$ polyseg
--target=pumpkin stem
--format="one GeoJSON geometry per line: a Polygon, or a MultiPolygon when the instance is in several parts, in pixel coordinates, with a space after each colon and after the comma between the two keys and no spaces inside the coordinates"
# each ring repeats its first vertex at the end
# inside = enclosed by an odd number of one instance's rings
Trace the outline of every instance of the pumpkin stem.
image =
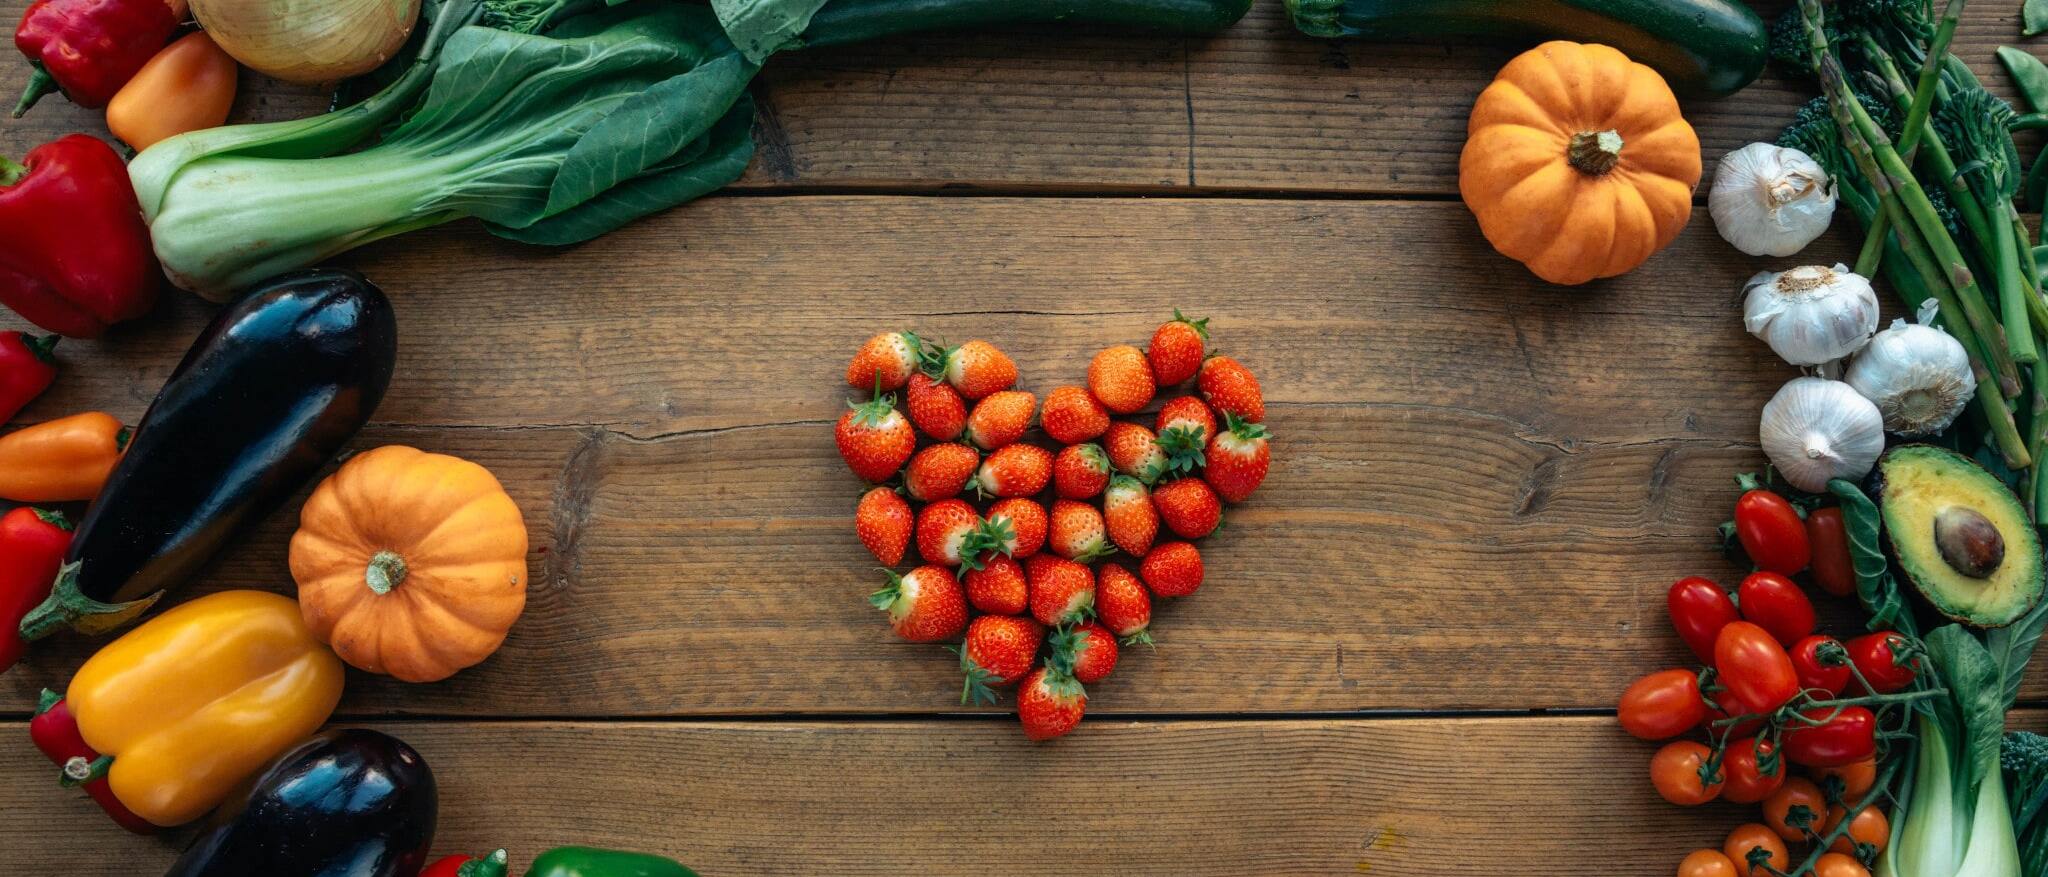
{"type": "Polygon", "coordinates": [[[1589,175],[1598,176],[1608,173],[1618,162],[1623,145],[1622,138],[1615,129],[1601,132],[1580,132],[1572,136],[1567,152],[1568,161],[1576,169],[1589,175]]]}
{"type": "Polygon", "coordinates": [[[390,550],[379,550],[371,558],[366,568],[365,583],[375,594],[384,595],[403,583],[408,573],[407,565],[402,556],[390,550]]]}

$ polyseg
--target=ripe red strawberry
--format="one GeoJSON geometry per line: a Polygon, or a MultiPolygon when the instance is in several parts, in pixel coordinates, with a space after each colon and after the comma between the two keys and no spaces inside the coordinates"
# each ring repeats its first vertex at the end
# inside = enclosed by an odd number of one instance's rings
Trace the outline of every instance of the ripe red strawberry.
{"type": "Polygon", "coordinates": [[[981,461],[979,453],[967,445],[956,443],[943,443],[928,446],[912,457],[904,473],[904,487],[910,497],[925,502],[930,502],[952,498],[960,494],[973,477],[981,461]]]}
{"type": "Polygon", "coordinates": [[[1221,501],[1209,484],[1199,478],[1182,478],[1154,488],[1152,499],[1166,525],[1184,539],[1199,539],[1212,533],[1221,522],[1221,501]]]}
{"type": "Polygon", "coordinates": [[[981,495],[1011,498],[1030,497],[1043,491],[1050,479],[1053,463],[1053,453],[1035,445],[1013,444],[998,449],[983,462],[975,478],[974,484],[981,495]]]}
{"type": "Polygon", "coordinates": [[[990,394],[977,403],[968,417],[964,436],[969,442],[985,450],[993,450],[1011,445],[1020,439],[1030,426],[1037,406],[1036,395],[1023,391],[1007,390],[990,394]]]}
{"type": "Polygon", "coordinates": [[[1133,556],[1142,558],[1150,548],[1158,532],[1159,518],[1150,494],[1142,483],[1128,476],[1118,475],[1111,482],[1104,495],[1103,514],[1109,539],[1120,549],[1133,556]]]}
{"type": "Polygon", "coordinates": [[[950,570],[929,565],[916,568],[902,577],[889,571],[889,583],[869,597],[871,605],[888,613],[891,625],[899,636],[913,642],[933,642],[946,640],[958,635],[967,622],[967,607],[959,584],[950,570]]]}
{"type": "Polygon", "coordinates": [[[916,537],[920,554],[927,563],[948,567],[980,565],[979,553],[986,549],[983,539],[975,537],[982,521],[970,505],[960,499],[946,499],[927,505],[917,516],[916,537]]]}
{"type": "Polygon", "coordinates": [[[1056,630],[1052,635],[1053,664],[1068,669],[1076,679],[1084,684],[1093,684],[1110,675],[1117,663],[1118,649],[1115,637],[1106,629],[1091,622],[1084,622],[1071,628],[1056,630]]]}
{"type": "Polygon", "coordinates": [[[1151,593],[1160,597],[1181,597],[1193,594],[1199,587],[1203,578],[1203,566],[1199,552],[1192,544],[1185,542],[1169,542],[1155,547],[1141,562],[1139,573],[1151,593]]]}
{"type": "Polygon", "coordinates": [[[1115,469],[1148,484],[1153,483],[1166,471],[1168,463],[1154,433],[1141,425],[1119,422],[1111,425],[1104,438],[1104,445],[1109,458],[1115,469]]]}
{"type": "Polygon", "coordinates": [[[1033,741],[1045,741],[1069,734],[1080,722],[1085,712],[1087,696],[1083,685],[1066,672],[1047,668],[1041,668],[1032,672],[1019,688],[1018,699],[1019,718],[1027,738],[1033,741]]]}
{"type": "Polygon", "coordinates": [[[1211,409],[1198,398],[1191,396],[1181,396],[1168,401],[1159,413],[1157,442],[1166,459],[1165,472],[1187,474],[1195,471],[1206,464],[1206,447],[1209,440],[1216,432],[1216,421],[1211,409]]]}
{"type": "Polygon", "coordinates": [[[1108,629],[1122,638],[1124,644],[1152,643],[1149,627],[1151,616],[1151,597],[1137,576],[1121,565],[1107,561],[1098,568],[1097,575],[1096,611],[1099,619],[1108,629]]]}
{"type": "Polygon", "coordinates": [[[1110,480],[1112,468],[1109,458],[1100,445],[1092,444],[1071,445],[1061,450],[1054,460],[1053,477],[1056,492],[1060,498],[1079,500],[1091,498],[1102,492],[1110,480]]]}
{"type": "Polygon", "coordinates": [[[1264,408],[1261,390],[1251,371],[1230,357],[1218,356],[1207,360],[1201,365],[1198,384],[1202,396],[1218,413],[1235,414],[1251,424],[1263,421],[1264,408]]]}
{"type": "Polygon", "coordinates": [[[1207,319],[1190,319],[1176,309],[1172,320],[1158,327],[1152,337],[1147,356],[1159,387],[1170,387],[1183,383],[1195,375],[1202,361],[1207,337],[1207,319]]]}
{"type": "Polygon", "coordinates": [[[1037,554],[1043,547],[1047,537],[1049,521],[1045,507],[1028,498],[1009,498],[996,501],[990,506],[984,527],[992,549],[1021,560],[1037,554]]]}
{"type": "Polygon", "coordinates": [[[1018,374],[1014,361],[993,345],[983,340],[971,340],[962,345],[945,351],[939,356],[938,363],[946,380],[968,400],[977,400],[1015,385],[1018,374]]]}
{"type": "Polygon", "coordinates": [[[906,407],[909,418],[920,432],[936,441],[949,442],[958,439],[966,427],[968,411],[960,394],[949,385],[918,372],[909,377],[906,392],[906,407]]]}
{"type": "Polygon", "coordinates": [[[1109,413],[1085,388],[1074,386],[1064,386],[1055,389],[1047,394],[1040,416],[1041,427],[1049,437],[1065,446],[1091,441],[1102,435],[1110,423],[1109,413]]]}
{"type": "Polygon", "coordinates": [[[893,397],[885,395],[865,403],[849,403],[850,410],[842,415],[835,428],[835,436],[839,451],[854,473],[865,481],[876,483],[893,478],[915,450],[916,438],[909,422],[893,408],[893,397]]]}
{"type": "Polygon", "coordinates": [[[1226,415],[1226,428],[1211,441],[1207,452],[1208,466],[1203,476],[1224,500],[1233,503],[1242,502],[1260,486],[1268,471],[1270,459],[1267,430],[1261,425],[1246,422],[1234,415],[1226,415]]]}
{"type": "Polygon", "coordinates": [[[993,615],[1015,615],[1023,613],[1028,606],[1028,584],[1021,564],[1006,555],[997,553],[985,556],[983,569],[968,571],[964,578],[967,599],[975,610],[993,615]]]}
{"type": "Polygon", "coordinates": [[[1117,345],[1098,352],[1089,364],[1087,381],[1089,389],[1105,408],[1117,414],[1128,414],[1138,411],[1151,401],[1157,389],[1151,367],[1143,352],[1130,345],[1117,345]]]}
{"type": "Polygon", "coordinates": [[[861,541],[884,566],[896,566],[901,562],[912,535],[914,524],[914,515],[908,503],[894,491],[885,487],[874,487],[863,496],[856,510],[856,531],[861,541]]]}
{"type": "Polygon", "coordinates": [[[1044,639],[1044,628],[1031,619],[996,615],[985,615],[975,619],[968,627],[960,652],[961,666],[965,676],[961,703],[981,702],[993,704],[999,700],[994,688],[1015,683],[1031,671],[1038,651],[1044,639]]]}
{"type": "Polygon", "coordinates": [[[1093,572],[1085,565],[1053,556],[1041,554],[1027,560],[1025,566],[1029,593],[1028,600],[1032,615],[1042,623],[1052,626],[1070,623],[1083,617],[1093,605],[1095,585],[1093,572]]]}
{"type": "Polygon", "coordinates": [[[846,383],[855,389],[866,390],[879,386],[880,390],[892,391],[903,387],[917,368],[923,355],[923,344],[915,334],[905,331],[878,334],[867,340],[857,352],[849,365],[846,375],[846,383]]]}
{"type": "Polygon", "coordinates": [[[1048,546],[1053,553],[1068,559],[1085,563],[1110,553],[1114,550],[1107,539],[1106,524],[1102,515],[1094,506],[1078,501],[1057,499],[1050,511],[1048,546]]]}

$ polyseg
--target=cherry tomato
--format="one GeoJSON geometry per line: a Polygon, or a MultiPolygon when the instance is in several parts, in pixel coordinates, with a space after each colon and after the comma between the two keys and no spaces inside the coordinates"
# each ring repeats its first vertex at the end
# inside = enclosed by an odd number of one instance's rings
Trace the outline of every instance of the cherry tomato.
{"type": "Polygon", "coordinates": [[[1728,745],[1723,758],[1722,769],[1725,782],[1722,798],[1731,802],[1746,804],[1761,802],[1779,789],[1787,778],[1783,758],[1772,760],[1773,772],[1766,776],[1760,769],[1760,761],[1773,752],[1773,745],[1768,741],[1751,737],[1732,741],[1728,745]]]}
{"type": "Polygon", "coordinates": [[[1820,690],[1830,697],[1841,694],[1851,680],[1851,671],[1846,652],[1839,641],[1824,635],[1810,635],[1799,640],[1791,648],[1789,652],[1802,689],[1808,691],[1820,690]],[[1831,666],[1822,658],[1821,651],[1823,646],[1828,646],[1828,652],[1841,662],[1831,666]]]}
{"type": "Polygon", "coordinates": [[[1673,669],[1648,674],[1629,686],[1622,695],[1618,710],[1619,722],[1628,733],[1645,740],[1662,740],[1677,736],[1697,725],[1706,718],[1708,708],[1699,691],[1695,670],[1673,669]]]}
{"type": "Polygon", "coordinates": [[[1842,511],[1837,507],[1828,507],[1809,513],[1805,521],[1811,556],[1809,569],[1815,583],[1825,593],[1839,597],[1849,596],[1855,592],[1857,581],[1849,546],[1842,511]]]}
{"type": "Polygon", "coordinates": [[[1826,780],[1830,777],[1836,778],[1841,784],[1839,801],[1860,802],[1874,785],[1877,772],[1877,761],[1872,758],[1844,765],[1812,768],[1808,771],[1816,784],[1826,791],[1828,784],[1826,780]]]}
{"type": "Polygon", "coordinates": [[[1859,706],[1842,708],[1837,714],[1832,708],[1818,708],[1806,711],[1804,715],[1811,719],[1820,719],[1835,714],[1822,725],[1811,726],[1796,722],[1789,723],[1783,738],[1783,750],[1786,758],[1799,765],[1810,767],[1827,767],[1850,764],[1870,758],[1875,751],[1876,718],[1869,709],[1859,706]]]}
{"type": "Polygon", "coordinates": [[[1768,490],[1756,489],[1744,493],[1737,501],[1734,517],[1736,533],[1745,553],[1760,568],[1786,575],[1796,574],[1806,568],[1811,556],[1806,527],[1797,510],[1784,498],[1768,490]]]}
{"type": "Polygon", "coordinates": [[[1711,580],[1700,577],[1686,577],[1675,582],[1667,591],[1667,610],[1680,637],[1703,662],[1712,662],[1715,641],[1722,627],[1740,618],[1737,609],[1725,591],[1711,580]]]}
{"type": "Polygon", "coordinates": [[[1791,842],[1801,842],[1808,839],[1808,832],[1819,833],[1823,827],[1828,807],[1820,789],[1812,782],[1803,778],[1794,777],[1786,780],[1782,786],[1765,800],[1762,808],[1766,824],[1779,837],[1791,842]]]}
{"type": "Polygon", "coordinates": [[[1760,571],[1745,577],[1738,587],[1738,601],[1743,618],[1764,628],[1781,644],[1788,646],[1813,633],[1816,626],[1816,617],[1813,605],[1798,585],[1784,575],[1769,571],[1760,571]]]}
{"type": "Polygon", "coordinates": [[[1737,877],[1736,865],[1721,851],[1710,849],[1700,849],[1688,854],[1678,867],[1676,877],[1737,877]]]}
{"type": "Polygon", "coordinates": [[[1650,766],[1652,783],[1661,796],[1671,803],[1683,806],[1695,806],[1714,800],[1720,793],[1724,784],[1717,782],[1709,786],[1702,786],[1700,772],[1702,766],[1711,755],[1711,750],[1703,744],[1692,741],[1675,741],[1667,744],[1654,755],[1650,766]]]}
{"type": "Polygon", "coordinates": [[[1782,872],[1790,866],[1789,853],[1783,840],[1767,826],[1754,823],[1740,825],[1728,835],[1724,843],[1723,852],[1735,865],[1738,874],[1759,877],[1775,873],[1764,869],[1763,864],[1782,872]],[[1768,858],[1756,863],[1750,861],[1751,850],[1762,849],[1768,852],[1768,858]]]}
{"type": "Polygon", "coordinates": [[[1732,712],[1738,708],[1747,713],[1770,713],[1785,703],[1799,692],[1799,681],[1790,657],[1774,637],[1762,627],[1748,621],[1736,621],[1725,626],[1716,641],[1714,662],[1719,682],[1726,690],[1724,698],[1719,700],[1723,707],[1732,712]]]}
{"type": "MultiPolygon", "coordinates": [[[[1850,825],[1846,833],[1836,839],[1830,846],[1830,851],[1854,855],[1858,844],[1867,845],[1876,852],[1882,852],[1889,840],[1890,826],[1885,814],[1876,806],[1869,806],[1860,811],[1850,821],[1850,825]]],[[[1831,833],[1846,815],[1846,810],[1840,806],[1830,807],[1829,816],[1823,834],[1831,833]]]]}
{"type": "Polygon", "coordinates": [[[1812,873],[1814,877],[1870,877],[1870,872],[1853,857],[1835,852],[1831,852],[1821,856],[1816,862],[1812,873]]]}
{"type": "Polygon", "coordinates": [[[1914,666],[1919,663],[1917,658],[1904,667],[1896,663],[1896,653],[1905,650],[1906,641],[1896,633],[1884,632],[1870,634],[1850,640],[1846,645],[1850,657],[1857,669],[1877,693],[1892,693],[1908,687],[1916,677],[1914,666]]]}

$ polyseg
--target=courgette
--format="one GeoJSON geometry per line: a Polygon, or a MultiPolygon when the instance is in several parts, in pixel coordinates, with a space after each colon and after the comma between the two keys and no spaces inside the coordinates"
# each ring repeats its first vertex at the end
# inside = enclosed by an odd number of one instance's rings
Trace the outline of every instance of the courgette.
{"type": "Polygon", "coordinates": [[[1076,23],[1170,33],[1197,34],[1216,32],[1236,22],[1247,13],[1253,0],[830,0],[813,16],[799,43],[805,47],[844,45],[908,32],[986,28],[1027,24],[1076,23]]]}
{"type": "Polygon", "coordinates": [[[1762,72],[1768,57],[1769,32],[1761,18],[1736,0],[1284,0],[1296,27],[1307,35],[1328,38],[1353,37],[1374,40],[1436,39],[1442,37],[1484,37],[1532,43],[1547,38],[1606,44],[1659,72],[1680,94],[1723,96],[1739,91],[1762,72]]]}

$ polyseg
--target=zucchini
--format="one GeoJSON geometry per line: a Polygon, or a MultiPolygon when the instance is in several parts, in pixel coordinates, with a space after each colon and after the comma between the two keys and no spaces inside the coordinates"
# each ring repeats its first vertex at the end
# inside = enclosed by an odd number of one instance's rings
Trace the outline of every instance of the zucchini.
{"type": "Polygon", "coordinates": [[[1077,23],[1173,33],[1196,34],[1216,32],[1236,22],[1247,13],[1253,0],[830,0],[814,15],[799,41],[800,48],[842,45],[910,32],[986,28],[1024,24],[1077,23]]]}
{"type": "Polygon", "coordinates": [[[1768,58],[1769,33],[1763,21],[1745,5],[1734,0],[1284,0],[1296,27],[1307,35],[1326,38],[1355,37],[1376,40],[1433,39],[1449,36],[1489,37],[1523,42],[1555,38],[1609,45],[1658,72],[1682,95],[1724,96],[1738,91],[1759,76],[1768,58]]]}

